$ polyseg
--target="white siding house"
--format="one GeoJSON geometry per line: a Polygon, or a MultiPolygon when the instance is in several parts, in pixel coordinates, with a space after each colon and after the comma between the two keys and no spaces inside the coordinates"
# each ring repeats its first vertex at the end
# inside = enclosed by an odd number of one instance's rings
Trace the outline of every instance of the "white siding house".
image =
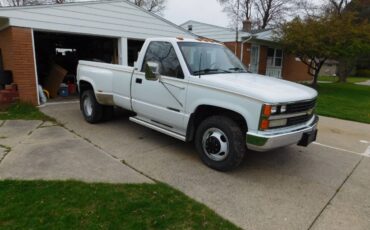
{"type": "Polygon", "coordinates": [[[46,65],[44,60],[50,59],[54,51],[58,48],[75,51],[75,46],[81,49],[86,59],[89,54],[86,50],[91,50],[91,54],[100,52],[99,60],[109,60],[108,62],[132,65],[145,39],[155,37],[179,37],[192,38],[197,37],[185,29],[170,22],[157,15],[147,11],[126,0],[115,0],[111,1],[105,1],[85,2],[51,5],[16,7],[8,7],[0,8],[0,47],[6,68],[13,72],[14,82],[18,84],[19,92],[21,100],[29,100],[35,104],[38,104],[38,89],[37,85],[44,82],[46,65]],[[31,90],[26,83],[25,67],[29,69],[28,82],[32,71],[34,84],[31,90]],[[19,51],[22,49],[30,51],[32,55],[19,51]],[[21,70],[18,66],[26,62],[21,70]],[[91,46],[87,49],[87,42],[91,46]],[[31,62],[33,67],[27,66],[31,62]],[[20,59],[24,60],[18,63],[20,59]]]}
{"type": "MultiPolygon", "coordinates": [[[[191,20],[182,24],[181,26],[185,29],[189,30],[196,35],[208,38],[222,42],[235,42],[236,40],[236,34],[235,30],[223,27],[208,24],[196,21],[191,20]]],[[[238,41],[242,41],[244,37],[249,37],[250,33],[242,31],[239,31],[238,37],[238,41]]]]}
{"type": "MultiPolygon", "coordinates": [[[[194,37],[184,29],[168,21],[157,15],[147,11],[126,0],[118,0],[116,1],[109,1],[87,2],[66,4],[20,7],[10,7],[0,8],[0,24],[0,29],[9,26],[31,28],[35,31],[48,31],[68,33],[73,33],[120,38],[121,53],[125,55],[127,48],[127,39],[144,39],[152,37],[175,37],[179,36],[188,37],[194,37]]],[[[121,64],[127,64],[127,58],[122,54],[121,64]]]]}

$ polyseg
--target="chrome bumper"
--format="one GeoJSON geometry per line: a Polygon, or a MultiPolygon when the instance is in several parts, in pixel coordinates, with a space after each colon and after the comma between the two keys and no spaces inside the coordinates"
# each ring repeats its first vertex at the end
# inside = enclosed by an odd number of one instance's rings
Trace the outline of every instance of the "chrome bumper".
{"type": "Polygon", "coordinates": [[[247,132],[247,148],[253,150],[262,152],[282,147],[297,144],[302,140],[304,134],[311,132],[316,130],[319,118],[315,115],[305,126],[297,128],[298,129],[284,130],[268,131],[253,133],[255,132],[247,132]]]}

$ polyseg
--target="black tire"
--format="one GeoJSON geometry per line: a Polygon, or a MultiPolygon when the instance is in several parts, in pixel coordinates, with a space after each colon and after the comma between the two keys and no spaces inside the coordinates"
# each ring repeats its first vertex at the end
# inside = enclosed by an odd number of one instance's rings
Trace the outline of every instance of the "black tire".
{"type": "Polygon", "coordinates": [[[109,121],[113,119],[114,113],[114,107],[112,106],[103,106],[103,120],[105,121],[109,121]]]}
{"type": "Polygon", "coordinates": [[[209,167],[216,170],[221,171],[229,171],[234,169],[238,167],[243,160],[247,150],[246,145],[246,135],[236,122],[229,118],[224,116],[213,116],[206,119],[201,123],[197,129],[195,137],[195,145],[198,152],[202,161],[209,167]],[[216,129],[221,130],[226,137],[228,149],[228,153],[223,156],[227,158],[220,160],[215,160],[210,158],[205,149],[203,143],[203,139],[204,135],[206,136],[210,129],[216,129]]]}
{"type": "Polygon", "coordinates": [[[85,90],[82,94],[80,101],[80,107],[82,111],[84,117],[86,121],[92,124],[98,123],[98,122],[102,121],[103,115],[103,106],[99,104],[96,100],[93,90],[85,90]],[[85,103],[89,103],[88,100],[90,100],[91,104],[91,111],[87,111],[85,104],[85,103]]]}

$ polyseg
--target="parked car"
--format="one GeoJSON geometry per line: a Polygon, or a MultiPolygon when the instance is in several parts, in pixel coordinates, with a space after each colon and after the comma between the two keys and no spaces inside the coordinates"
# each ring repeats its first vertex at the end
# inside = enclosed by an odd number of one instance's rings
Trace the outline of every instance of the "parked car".
{"type": "Polygon", "coordinates": [[[222,171],[232,170],[240,164],[248,150],[265,151],[295,144],[306,146],[316,140],[318,118],[314,113],[317,94],[315,90],[299,84],[247,72],[245,67],[229,49],[219,43],[200,40],[177,38],[147,39],[138,58],[136,67],[81,61],[78,67],[78,80],[81,110],[87,122],[94,123],[109,119],[112,115],[114,105],[134,112],[131,121],[187,142],[193,141],[202,161],[211,168],[222,171]]]}

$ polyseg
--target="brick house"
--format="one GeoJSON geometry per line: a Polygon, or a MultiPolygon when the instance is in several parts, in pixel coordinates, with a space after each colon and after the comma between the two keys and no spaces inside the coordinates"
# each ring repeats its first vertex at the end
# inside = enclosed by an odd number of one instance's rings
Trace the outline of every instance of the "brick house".
{"type": "Polygon", "coordinates": [[[44,85],[55,80],[51,70],[54,63],[62,67],[68,72],[68,76],[75,76],[78,60],[97,60],[106,62],[133,66],[145,39],[152,37],[174,37],[181,36],[189,38],[195,38],[193,34],[178,26],[127,1],[115,0],[99,2],[82,2],[66,4],[0,8],[0,48],[4,69],[12,71],[13,81],[18,87],[19,96],[22,101],[27,101],[36,105],[40,104],[38,85],[44,85]]]}
{"type": "Polygon", "coordinates": [[[217,26],[195,21],[189,21],[181,25],[184,28],[199,36],[215,40],[223,43],[238,56],[251,72],[298,82],[311,81],[313,77],[308,74],[308,67],[297,58],[292,55],[284,53],[280,44],[274,41],[274,34],[273,30],[252,31],[250,23],[245,22],[243,30],[238,33],[238,42],[236,42],[236,34],[235,30],[223,27],[217,26]]]}

